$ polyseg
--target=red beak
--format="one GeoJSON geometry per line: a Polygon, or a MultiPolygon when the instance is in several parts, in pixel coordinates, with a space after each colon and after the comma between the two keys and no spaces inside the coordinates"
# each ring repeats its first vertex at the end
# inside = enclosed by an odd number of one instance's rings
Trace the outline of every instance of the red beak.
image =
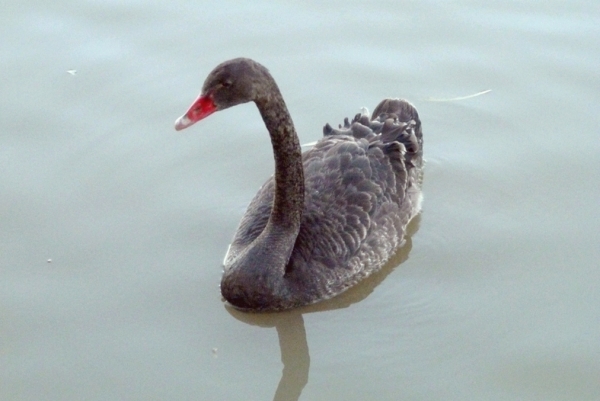
{"type": "Polygon", "coordinates": [[[186,128],[203,119],[218,110],[217,109],[216,106],[210,96],[209,94],[204,96],[199,96],[190,107],[187,112],[176,120],[175,125],[175,129],[178,131],[186,128]]]}

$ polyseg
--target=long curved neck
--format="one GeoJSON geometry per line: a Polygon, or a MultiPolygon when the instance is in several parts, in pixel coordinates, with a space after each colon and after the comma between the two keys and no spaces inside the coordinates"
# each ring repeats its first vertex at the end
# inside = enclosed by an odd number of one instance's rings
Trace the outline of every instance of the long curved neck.
{"type": "Polygon", "coordinates": [[[271,138],[275,162],[275,193],[273,206],[267,229],[282,229],[288,233],[295,232],[294,241],[299,229],[304,203],[304,177],[300,144],[293,123],[282,96],[272,77],[266,94],[258,97],[255,101],[271,138]]]}
{"type": "Polygon", "coordinates": [[[226,269],[221,284],[222,294],[227,300],[238,307],[256,309],[283,309],[297,302],[297,295],[285,279],[285,270],[293,250],[299,232],[304,203],[304,176],[301,149],[292,121],[284,101],[273,79],[268,75],[261,86],[261,91],[254,99],[270,135],[275,159],[275,194],[270,216],[264,229],[259,236],[236,257],[226,269]]]}

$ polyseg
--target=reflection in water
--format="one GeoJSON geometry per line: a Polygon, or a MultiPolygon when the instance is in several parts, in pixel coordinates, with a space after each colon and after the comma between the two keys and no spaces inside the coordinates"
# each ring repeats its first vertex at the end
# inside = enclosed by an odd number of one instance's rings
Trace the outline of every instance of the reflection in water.
{"type": "Polygon", "coordinates": [[[283,367],[282,375],[273,400],[280,401],[298,400],[303,389],[308,381],[310,361],[307,338],[301,309],[286,312],[262,314],[249,314],[238,311],[228,306],[227,311],[237,319],[246,323],[262,327],[275,327],[278,335],[283,367]]]}
{"type": "Polygon", "coordinates": [[[302,313],[294,312],[282,317],[276,324],[281,352],[281,358],[283,365],[282,376],[274,396],[274,401],[293,400],[298,400],[302,391],[308,380],[310,361],[307,339],[302,313]]]}
{"type": "Polygon", "coordinates": [[[274,401],[294,401],[298,400],[304,387],[308,382],[310,359],[303,314],[339,309],[347,307],[366,298],[397,266],[407,260],[412,246],[411,237],[417,232],[420,220],[420,214],[413,219],[407,228],[406,243],[401,247],[393,258],[378,272],[344,293],[330,300],[288,312],[261,314],[250,314],[241,312],[230,307],[225,308],[234,318],[249,324],[264,327],[275,327],[278,335],[283,367],[282,376],[274,396],[274,401]]]}

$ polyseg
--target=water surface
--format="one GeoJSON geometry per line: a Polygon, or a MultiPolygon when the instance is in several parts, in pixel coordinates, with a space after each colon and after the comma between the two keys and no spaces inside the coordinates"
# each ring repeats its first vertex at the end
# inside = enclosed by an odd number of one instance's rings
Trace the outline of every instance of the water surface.
{"type": "Polygon", "coordinates": [[[600,7],[595,1],[549,2],[340,2],[292,4],[285,2],[108,2],[7,2],[0,16],[2,90],[0,130],[0,399],[15,400],[266,400],[270,399],[335,400],[600,400],[599,192],[600,7]],[[266,316],[246,315],[224,308],[219,295],[220,263],[246,205],[273,169],[269,139],[253,104],[221,112],[179,134],[173,131],[173,122],[195,98],[206,74],[219,62],[237,56],[253,57],[267,66],[279,83],[303,143],[317,140],[326,121],[335,124],[388,96],[409,98],[419,110],[424,129],[426,165],[423,214],[411,224],[409,242],[382,272],[335,300],[300,311],[266,316]],[[449,100],[487,90],[492,92],[465,100],[449,100]]]}

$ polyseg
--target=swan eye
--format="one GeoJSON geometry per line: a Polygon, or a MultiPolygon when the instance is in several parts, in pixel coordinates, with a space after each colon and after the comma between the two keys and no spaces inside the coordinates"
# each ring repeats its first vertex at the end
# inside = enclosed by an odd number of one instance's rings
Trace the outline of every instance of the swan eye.
{"type": "Polygon", "coordinates": [[[232,86],[232,81],[228,80],[221,82],[222,87],[224,88],[228,88],[232,86]]]}

